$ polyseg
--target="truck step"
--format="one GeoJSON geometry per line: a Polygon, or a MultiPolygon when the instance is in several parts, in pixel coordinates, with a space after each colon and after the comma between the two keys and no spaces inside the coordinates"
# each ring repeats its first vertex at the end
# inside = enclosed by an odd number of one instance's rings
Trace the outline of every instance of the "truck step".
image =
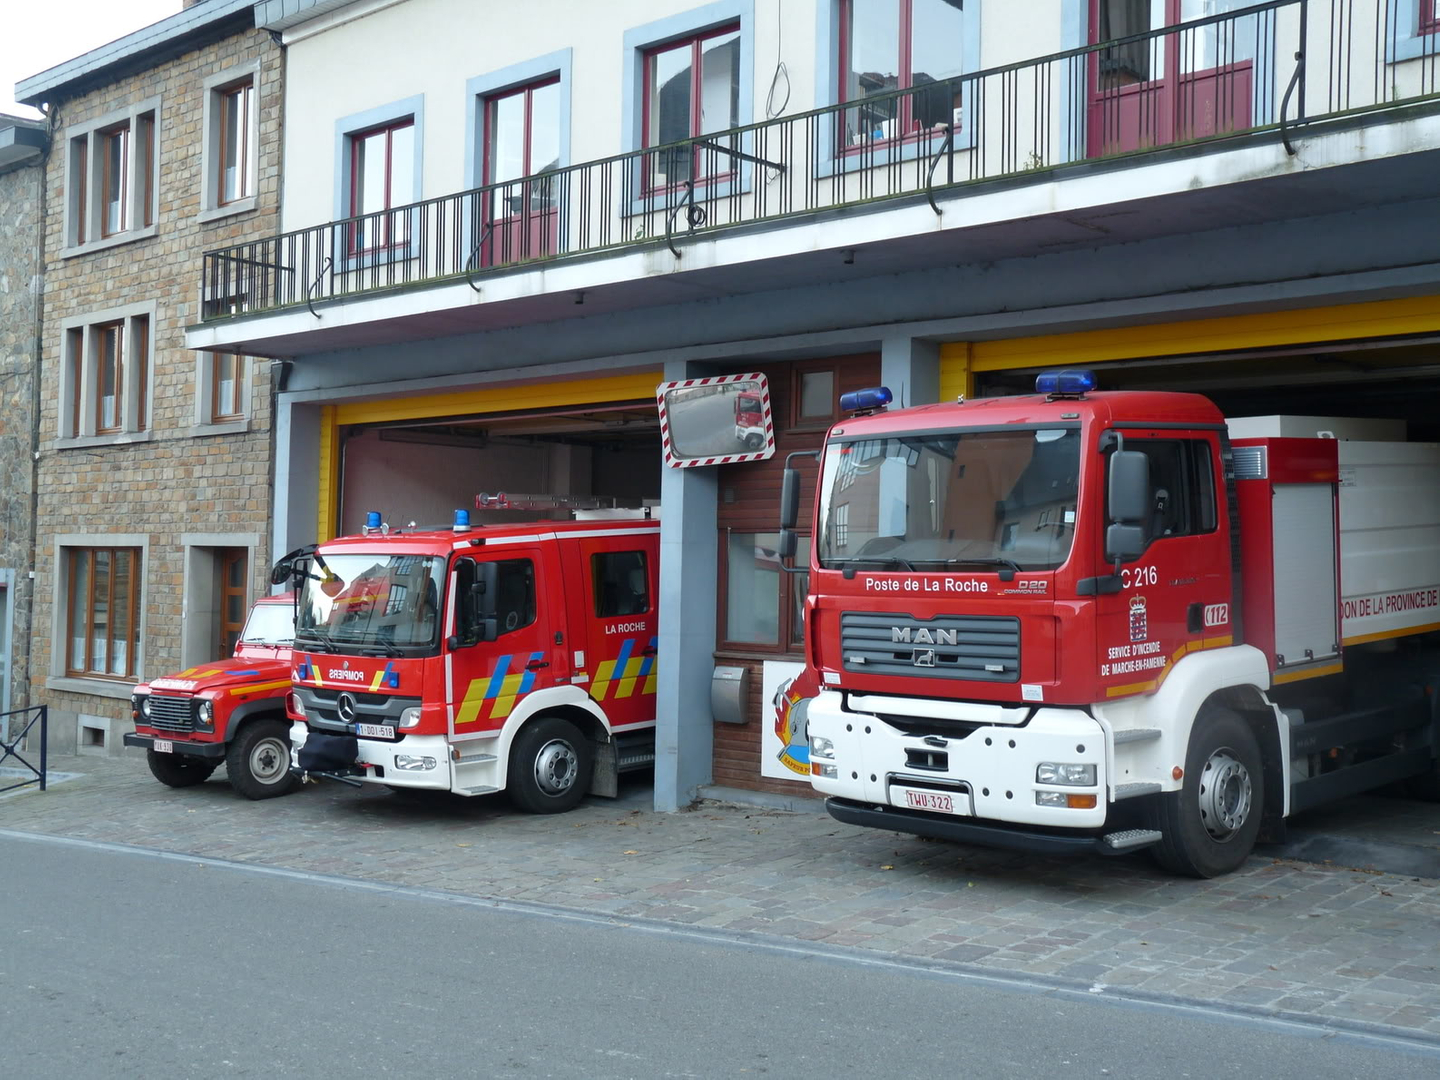
{"type": "Polygon", "coordinates": [[[502,789],[497,787],[484,785],[478,785],[470,787],[462,787],[454,789],[457,794],[468,796],[473,796],[497,793],[502,789]]]}
{"type": "Polygon", "coordinates": [[[655,760],[654,751],[648,752],[631,752],[619,757],[617,767],[621,771],[637,768],[653,764],[655,760]]]}
{"type": "Polygon", "coordinates": [[[492,763],[497,760],[496,755],[478,752],[472,753],[463,753],[455,759],[455,764],[469,764],[492,763]]]}
{"type": "Polygon", "coordinates": [[[1115,786],[1113,790],[1113,800],[1117,801],[1161,792],[1161,785],[1157,782],[1134,782],[1115,786]]]}
{"type": "Polygon", "coordinates": [[[1113,741],[1115,745],[1119,745],[1128,743],[1158,740],[1162,733],[1160,729],[1128,729],[1113,732],[1113,741]]]}
{"type": "Polygon", "coordinates": [[[1106,834],[1102,841],[1114,851],[1127,851],[1142,848],[1158,842],[1162,839],[1162,833],[1157,830],[1132,829],[1106,834]]]}

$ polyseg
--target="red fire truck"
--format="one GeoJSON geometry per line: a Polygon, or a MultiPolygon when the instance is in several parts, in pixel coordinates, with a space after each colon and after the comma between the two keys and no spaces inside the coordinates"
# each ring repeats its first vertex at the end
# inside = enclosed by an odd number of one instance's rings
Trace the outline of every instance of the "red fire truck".
{"type": "MultiPolygon", "coordinates": [[[[520,808],[541,814],[572,809],[587,792],[614,796],[619,772],[654,763],[659,522],[648,517],[576,510],[579,519],[471,527],[468,511],[460,510],[453,529],[392,530],[372,513],[363,532],[291,554],[276,567],[276,580],[300,578],[292,691],[287,703],[297,772],[353,783],[380,783],[401,791],[440,791],[469,796],[506,791],[520,808]]],[[[482,509],[528,509],[576,499],[482,495],[482,509]]]]}
{"type": "MultiPolygon", "coordinates": [[[[1403,423],[1273,416],[1228,420],[1212,402],[1195,394],[1096,390],[1089,371],[1042,375],[1035,394],[886,411],[886,389],[850,394],[821,454],[805,617],[806,676],[815,694],[803,704],[812,784],[841,822],[1040,852],[1150,850],[1167,870],[1210,877],[1238,868],[1259,838],[1279,839],[1286,816],[1333,798],[1404,779],[1429,798],[1440,793],[1440,445],[1406,442],[1403,423]]],[[[787,468],[782,501],[782,553],[793,556],[800,476],[787,468]]]]}
{"type": "Polygon", "coordinates": [[[136,732],[124,734],[124,745],[145,748],[149,768],[157,780],[174,788],[203,784],[224,761],[231,786],[250,799],[262,799],[290,793],[297,785],[290,772],[289,727],[283,707],[290,685],[294,598],[285,594],[261,598],[253,607],[230,658],[199,665],[136,687],[130,700],[136,732]]]}

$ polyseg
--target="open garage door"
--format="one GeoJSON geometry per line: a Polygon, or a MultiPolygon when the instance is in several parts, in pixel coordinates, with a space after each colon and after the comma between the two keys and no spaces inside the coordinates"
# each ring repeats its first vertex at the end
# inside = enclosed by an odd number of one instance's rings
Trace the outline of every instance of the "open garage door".
{"type": "Polygon", "coordinates": [[[658,502],[663,462],[657,410],[653,399],[589,406],[341,424],[337,429],[339,475],[338,533],[358,533],[368,511],[379,511],[391,525],[449,525],[457,508],[469,509],[477,524],[547,516],[535,511],[476,511],[477,493],[515,492],[596,497],[616,506],[635,507],[658,502]]]}
{"type": "MultiPolygon", "coordinates": [[[[1440,337],[1359,341],[1205,355],[1173,356],[1083,364],[1097,373],[1100,390],[1139,389],[1196,392],[1212,398],[1227,416],[1284,414],[1384,418],[1405,420],[1412,441],[1440,441],[1440,418],[1434,404],[1440,400],[1440,337]]],[[[974,383],[979,396],[1033,392],[1035,373],[1053,368],[1019,368],[976,374],[974,383]]]]}

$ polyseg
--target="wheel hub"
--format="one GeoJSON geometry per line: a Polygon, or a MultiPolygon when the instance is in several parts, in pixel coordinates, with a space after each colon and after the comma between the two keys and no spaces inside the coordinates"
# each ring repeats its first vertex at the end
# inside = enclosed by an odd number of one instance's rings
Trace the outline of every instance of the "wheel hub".
{"type": "Polygon", "coordinates": [[[288,771],[289,765],[288,748],[283,749],[276,740],[267,739],[257,743],[250,755],[250,770],[255,780],[261,783],[274,783],[288,771]]]}
{"type": "Polygon", "coordinates": [[[579,768],[579,759],[574,749],[564,740],[554,739],[542,746],[535,759],[535,779],[542,791],[551,796],[562,795],[575,784],[579,768]]]}
{"type": "Polygon", "coordinates": [[[1203,825],[1211,838],[1219,842],[1227,841],[1241,829],[1249,818],[1252,810],[1253,788],[1249,772],[1230,747],[1223,747],[1216,750],[1206,762],[1201,772],[1199,792],[1200,812],[1203,825]]]}

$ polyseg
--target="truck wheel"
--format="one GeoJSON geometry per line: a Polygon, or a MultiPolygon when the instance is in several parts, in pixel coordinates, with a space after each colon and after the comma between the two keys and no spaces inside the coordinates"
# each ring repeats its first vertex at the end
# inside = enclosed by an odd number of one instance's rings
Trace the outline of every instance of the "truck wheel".
{"type": "Polygon", "coordinates": [[[746,447],[753,450],[758,449],[764,444],[764,436],[757,432],[753,432],[746,435],[745,442],[746,447]]]}
{"type": "Polygon", "coordinates": [[[1248,724],[1229,708],[1206,708],[1197,719],[1188,747],[1183,789],[1160,795],[1154,802],[1154,827],[1162,831],[1163,839],[1152,849],[1157,862],[1168,872],[1209,879],[1235,870],[1249,857],[1259,831],[1264,803],[1264,780],[1258,744],[1248,724]]]}
{"type": "Polygon", "coordinates": [[[580,802],[590,785],[593,763],[593,753],[589,742],[571,722],[553,716],[539,719],[527,725],[514,742],[510,755],[508,792],[516,807],[531,813],[561,813],[572,809],[580,802]]]}
{"type": "Polygon", "coordinates": [[[207,780],[220,764],[216,759],[197,758],[168,753],[159,753],[153,750],[147,750],[146,755],[149,768],[155,778],[169,787],[180,788],[198,785],[207,780]]]}
{"type": "Polygon", "coordinates": [[[294,791],[300,781],[290,773],[290,745],[287,725],[277,720],[259,720],[245,724],[227,749],[225,760],[229,779],[233,788],[249,799],[258,800],[287,794],[294,791]]]}

